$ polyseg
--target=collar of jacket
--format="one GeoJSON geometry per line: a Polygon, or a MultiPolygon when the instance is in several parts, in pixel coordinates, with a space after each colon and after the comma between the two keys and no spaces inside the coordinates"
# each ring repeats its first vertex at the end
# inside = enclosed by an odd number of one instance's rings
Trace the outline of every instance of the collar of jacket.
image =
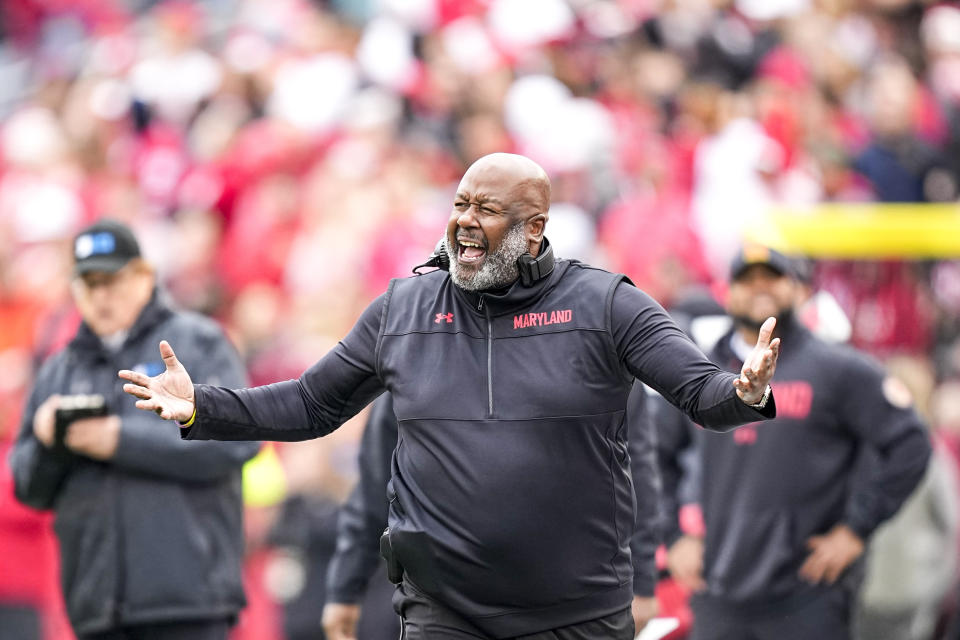
{"type": "MultiPolygon", "coordinates": [[[[158,288],[155,287],[149,300],[140,313],[134,324],[131,328],[124,342],[125,345],[137,340],[155,326],[169,317],[173,312],[163,300],[158,288]]],[[[86,323],[82,322],[75,336],[68,345],[72,349],[94,352],[101,352],[104,348],[99,338],[89,327],[86,323]]]]}
{"type": "Polygon", "coordinates": [[[519,278],[506,288],[493,290],[475,291],[464,290],[454,285],[454,289],[457,295],[466,301],[476,312],[485,313],[484,308],[489,309],[491,315],[503,315],[513,313],[528,308],[547,293],[559,282],[571,262],[565,260],[556,262],[553,269],[528,286],[524,286],[519,278]]]}

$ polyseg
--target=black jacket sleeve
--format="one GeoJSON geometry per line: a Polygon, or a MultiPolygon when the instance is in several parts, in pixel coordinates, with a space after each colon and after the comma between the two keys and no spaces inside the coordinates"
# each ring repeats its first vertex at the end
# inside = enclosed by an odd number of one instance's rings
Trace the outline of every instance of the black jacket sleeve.
{"type": "Polygon", "coordinates": [[[772,397],[763,410],[752,408],[739,398],[733,385],[736,374],[721,371],[679,328],[662,307],[646,294],[627,283],[620,283],[613,294],[611,324],[617,352],[622,362],[631,373],[679,408],[698,424],[710,429],[719,431],[750,422],[776,417],[776,410],[772,397]]]}
{"type": "Polygon", "coordinates": [[[656,457],[656,435],[650,413],[646,389],[641,383],[635,383],[628,400],[627,412],[628,432],[628,446],[635,499],[635,531],[631,541],[631,552],[634,572],[633,591],[636,596],[653,597],[657,579],[656,551],[660,543],[658,528],[661,486],[656,457]]]}
{"type": "Polygon", "coordinates": [[[861,355],[851,353],[846,366],[838,376],[838,391],[843,399],[840,404],[843,423],[871,449],[873,463],[862,467],[869,477],[860,479],[855,483],[846,507],[844,522],[863,538],[867,538],[877,526],[896,512],[922,479],[931,455],[931,446],[927,432],[920,418],[909,404],[910,399],[908,390],[896,379],[886,376],[880,366],[861,355]]]}
{"type": "Polygon", "coordinates": [[[387,487],[391,472],[391,459],[398,442],[398,427],[390,394],[386,392],[374,402],[362,438],[359,459],[359,479],[350,496],[341,509],[338,522],[337,545],[327,573],[327,601],[354,604],[360,602],[364,595],[368,582],[381,562],[379,551],[379,539],[387,525],[388,513],[387,487]]]}
{"type": "Polygon", "coordinates": [[[181,430],[181,435],[188,439],[298,441],[326,435],[351,418],[385,390],[376,370],[376,353],[384,296],[379,296],[363,313],[349,334],[328,353],[297,379],[253,388],[236,390],[199,384],[195,385],[196,421],[190,428],[181,430]]]}
{"type": "Polygon", "coordinates": [[[38,509],[47,509],[52,507],[61,486],[72,465],[72,456],[59,453],[42,445],[33,434],[33,421],[37,408],[51,393],[52,384],[50,380],[54,367],[49,360],[38,374],[23,413],[17,439],[10,455],[10,463],[14,478],[14,489],[17,499],[25,504],[38,509]]]}

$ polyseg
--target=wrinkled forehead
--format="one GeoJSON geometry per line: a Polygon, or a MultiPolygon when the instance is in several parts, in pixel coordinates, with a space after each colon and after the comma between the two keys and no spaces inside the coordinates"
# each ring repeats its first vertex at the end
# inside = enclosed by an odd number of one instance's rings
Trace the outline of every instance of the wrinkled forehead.
{"type": "Polygon", "coordinates": [[[475,164],[469,168],[462,178],[458,187],[458,192],[465,193],[472,195],[479,192],[495,195],[502,197],[511,193],[523,182],[516,172],[512,172],[503,167],[489,164],[483,165],[475,164]]]}
{"type": "Polygon", "coordinates": [[[517,168],[490,163],[486,164],[477,163],[470,167],[463,177],[458,187],[458,194],[484,201],[497,201],[506,207],[527,205],[539,210],[549,208],[549,202],[542,202],[545,198],[540,176],[517,168]]]}

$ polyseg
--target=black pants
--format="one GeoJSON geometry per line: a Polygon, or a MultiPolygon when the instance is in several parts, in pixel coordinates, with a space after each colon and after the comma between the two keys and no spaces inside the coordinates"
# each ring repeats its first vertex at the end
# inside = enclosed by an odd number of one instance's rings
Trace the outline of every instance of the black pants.
{"type": "MultiPolygon", "coordinates": [[[[398,587],[393,598],[394,607],[403,620],[402,640],[492,640],[487,635],[463,618],[428,596],[405,579],[398,587]]],[[[518,636],[510,640],[634,640],[634,625],[629,605],[624,610],[599,618],[565,627],[528,635],[518,636]]]]}
{"type": "Polygon", "coordinates": [[[851,598],[848,590],[840,586],[820,589],[808,599],[804,599],[795,606],[780,606],[746,612],[706,596],[696,596],[690,600],[694,616],[694,628],[689,640],[851,640],[851,598]]]}
{"type": "Polygon", "coordinates": [[[226,640],[230,626],[227,620],[206,620],[208,621],[180,622],[129,626],[104,632],[81,635],[80,640],[226,640]]]}

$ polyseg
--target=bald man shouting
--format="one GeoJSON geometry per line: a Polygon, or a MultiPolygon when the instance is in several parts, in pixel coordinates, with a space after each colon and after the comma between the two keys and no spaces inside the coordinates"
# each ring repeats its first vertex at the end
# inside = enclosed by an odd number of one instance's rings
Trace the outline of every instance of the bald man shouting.
{"type": "Polygon", "coordinates": [[[473,163],[459,183],[444,241],[447,258],[436,272],[392,281],[387,291],[369,305],[346,338],[298,379],[240,391],[194,384],[166,341],[159,346],[168,369],[153,378],[123,370],[124,390],[138,398],[137,407],[180,422],[185,439],[300,441],[329,434],[386,389],[392,393],[400,433],[391,466],[389,527],[380,544],[397,589],[394,600],[407,639],[632,639],[635,631],[630,607],[634,595],[630,540],[635,528],[635,498],[630,478],[625,409],[634,378],[650,385],[699,424],[718,431],[776,415],[768,383],[775,368],[780,341],[771,339],[774,321],[769,319],[739,376],[721,371],[691,343],[655,301],[632,285],[626,277],[555,256],[544,234],[549,215],[550,183],[544,170],[526,157],[494,153],[473,163]]]}

